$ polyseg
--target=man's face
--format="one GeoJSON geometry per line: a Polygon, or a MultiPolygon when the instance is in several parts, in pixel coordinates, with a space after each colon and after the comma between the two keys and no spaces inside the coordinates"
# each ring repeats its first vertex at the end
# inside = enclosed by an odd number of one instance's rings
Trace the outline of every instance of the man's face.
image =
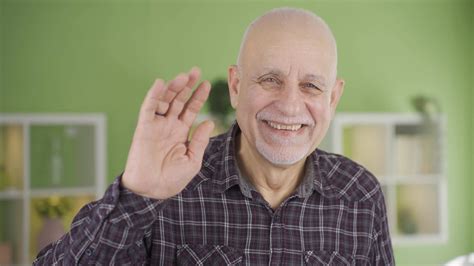
{"type": "Polygon", "coordinates": [[[343,82],[335,79],[335,55],[331,52],[329,41],[308,36],[306,31],[282,32],[262,31],[262,36],[251,36],[247,44],[240,68],[232,67],[229,71],[229,81],[232,105],[236,108],[236,117],[243,134],[241,143],[247,143],[248,148],[255,150],[272,164],[277,165],[291,165],[307,157],[320,143],[327,131],[329,124],[343,88],[343,82]]]}

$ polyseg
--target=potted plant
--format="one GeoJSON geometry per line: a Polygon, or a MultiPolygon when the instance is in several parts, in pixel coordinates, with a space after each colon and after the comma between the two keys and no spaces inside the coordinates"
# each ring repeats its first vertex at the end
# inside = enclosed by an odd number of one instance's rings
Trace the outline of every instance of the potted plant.
{"type": "Polygon", "coordinates": [[[216,127],[221,131],[226,130],[234,120],[234,110],[230,104],[229,91],[227,83],[227,79],[219,78],[212,82],[212,88],[208,100],[208,106],[211,116],[215,118],[217,123],[216,127]]]}
{"type": "Polygon", "coordinates": [[[38,238],[38,245],[39,251],[50,243],[59,239],[65,232],[61,219],[63,217],[71,210],[72,206],[71,200],[67,198],[56,196],[51,196],[49,197],[43,198],[35,200],[33,204],[36,211],[43,220],[43,225],[39,233],[38,238]]]}

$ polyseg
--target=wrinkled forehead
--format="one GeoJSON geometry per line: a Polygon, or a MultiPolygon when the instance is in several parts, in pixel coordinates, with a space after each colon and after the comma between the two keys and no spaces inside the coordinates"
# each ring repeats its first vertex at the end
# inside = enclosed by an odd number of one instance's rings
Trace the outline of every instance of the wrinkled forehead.
{"type": "Polygon", "coordinates": [[[325,45],[321,45],[330,50],[335,55],[337,55],[335,39],[328,25],[320,18],[310,12],[299,10],[293,10],[283,10],[272,12],[272,11],[258,18],[249,25],[243,37],[241,45],[241,53],[252,44],[261,42],[266,43],[271,43],[283,39],[300,40],[298,39],[306,40],[325,45]]]}
{"type": "Polygon", "coordinates": [[[278,69],[284,73],[288,73],[292,70],[297,71],[300,75],[313,74],[326,76],[328,80],[333,78],[337,65],[336,53],[332,38],[328,37],[326,32],[312,28],[307,29],[303,28],[290,28],[286,25],[280,28],[278,24],[257,28],[251,32],[249,34],[241,55],[241,62],[239,63],[244,71],[260,72],[263,69],[273,68],[278,69]]]}
{"type": "Polygon", "coordinates": [[[308,12],[295,11],[291,11],[274,12],[270,12],[259,18],[250,25],[245,34],[242,42],[238,62],[243,71],[247,68],[251,67],[255,68],[261,65],[280,67],[283,71],[291,66],[300,68],[314,68],[324,72],[332,78],[335,77],[337,65],[337,52],[336,43],[331,31],[325,22],[315,15],[308,12]]]}

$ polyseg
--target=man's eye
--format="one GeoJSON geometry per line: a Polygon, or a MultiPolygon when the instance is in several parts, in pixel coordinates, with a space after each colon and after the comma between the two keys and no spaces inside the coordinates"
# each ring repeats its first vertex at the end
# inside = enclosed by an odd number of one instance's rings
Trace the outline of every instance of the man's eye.
{"type": "Polygon", "coordinates": [[[278,80],[276,78],[270,77],[266,77],[268,78],[265,78],[261,81],[265,82],[274,83],[278,83],[278,80]]]}
{"type": "Polygon", "coordinates": [[[304,86],[308,88],[319,89],[317,86],[311,83],[305,83],[304,86]]]}
{"type": "Polygon", "coordinates": [[[318,92],[322,92],[321,88],[320,88],[316,85],[312,83],[305,83],[302,85],[306,88],[310,89],[314,89],[318,91],[318,92]]]}

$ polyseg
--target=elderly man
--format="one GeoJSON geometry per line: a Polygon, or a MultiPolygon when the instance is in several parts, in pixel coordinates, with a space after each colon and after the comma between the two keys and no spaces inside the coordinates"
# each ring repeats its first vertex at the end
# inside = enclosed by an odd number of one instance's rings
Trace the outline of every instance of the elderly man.
{"type": "Polygon", "coordinates": [[[236,122],[225,134],[209,139],[213,126],[209,121],[200,124],[188,143],[189,131],[210,90],[209,82],[203,81],[188,100],[189,95],[200,77],[199,70],[195,68],[167,83],[158,79],[149,91],[143,103],[124,173],[108,189],[103,198],[84,207],[75,218],[70,232],[40,252],[35,264],[89,264],[222,265],[394,265],[383,194],[379,183],[367,170],[346,158],[317,149],[328,128],[343,90],[344,82],[336,77],[337,61],[336,42],[328,26],[316,15],[304,10],[282,8],[273,10],[256,19],[248,28],[242,42],[237,64],[229,67],[228,80],[232,106],[236,109],[236,122]]]}

